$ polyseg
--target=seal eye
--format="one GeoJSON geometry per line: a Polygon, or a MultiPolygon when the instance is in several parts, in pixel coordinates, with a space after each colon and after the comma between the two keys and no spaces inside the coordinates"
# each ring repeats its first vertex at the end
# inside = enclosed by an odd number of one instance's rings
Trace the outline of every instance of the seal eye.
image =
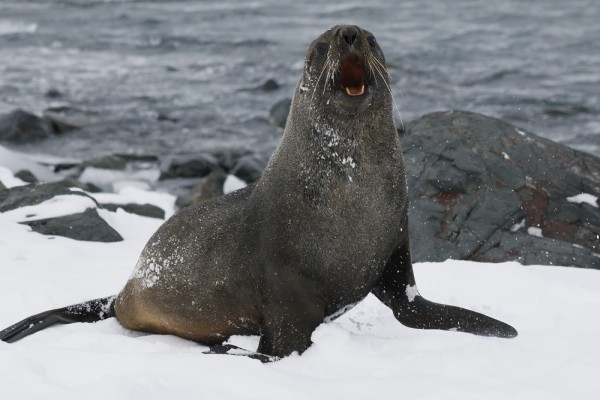
{"type": "Polygon", "coordinates": [[[372,49],[377,47],[377,42],[374,36],[371,36],[367,37],[367,39],[368,42],[372,49]]]}
{"type": "Polygon", "coordinates": [[[329,45],[328,43],[320,42],[316,44],[314,51],[316,56],[321,57],[326,56],[329,50],[329,45]]]}

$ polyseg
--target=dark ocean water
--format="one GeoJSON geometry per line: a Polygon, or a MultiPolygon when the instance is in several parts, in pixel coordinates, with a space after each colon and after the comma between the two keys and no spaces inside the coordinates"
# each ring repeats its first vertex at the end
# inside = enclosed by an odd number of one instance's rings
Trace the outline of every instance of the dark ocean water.
{"type": "Polygon", "coordinates": [[[236,148],[270,152],[282,133],[267,122],[270,107],[279,100],[291,97],[298,79],[308,43],[333,24],[355,23],[373,32],[384,50],[395,85],[395,97],[405,122],[428,112],[449,109],[464,109],[498,117],[539,134],[600,156],[600,4],[597,0],[565,1],[540,0],[520,1],[404,1],[382,0],[327,3],[265,0],[253,1],[19,1],[0,0],[0,114],[19,108],[39,113],[50,106],[69,106],[90,112],[100,123],[90,128],[22,148],[27,151],[83,158],[112,152],[133,152],[159,154],[180,154],[236,148]],[[270,78],[282,86],[273,92],[259,89],[270,78]],[[50,99],[45,93],[56,88],[63,96],[50,99]]]}

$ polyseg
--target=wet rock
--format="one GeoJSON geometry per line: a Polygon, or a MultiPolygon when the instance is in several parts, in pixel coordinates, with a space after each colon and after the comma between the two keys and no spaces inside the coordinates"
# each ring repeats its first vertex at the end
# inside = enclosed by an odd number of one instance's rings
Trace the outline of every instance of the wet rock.
{"type": "Polygon", "coordinates": [[[68,107],[53,107],[45,110],[43,114],[46,119],[51,122],[56,133],[64,133],[69,131],[83,128],[91,125],[97,122],[98,117],[89,112],[68,107]]]}
{"type": "Polygon", "coordinates": [[[13,175],[25,182],[30,183],[37,183],[38,179],[28,170],[20,170],[13,175]]]}
{"type": "Polygon", "coordinates": [[[44,219],[22,222],[22,224],[29,225],[33,231],[46,235],[61,236],[77,240],[99,242],[115,242],[124,240],[120,234],[101,218],[96,210],[92,208],[87,208],[84,212],[55,218],[44,219]]]}
{"type": "Polygon", "coordinates": [[[106,203],[102,203],[101,206],[105,209],[115,212],[120,208],[127,212],[135,214],[142,216],[161,219],[165,219],[165,211],[161,208],[157,206],[150,204],[138,204],[134,203],[122,204],[106,203]]]}
{"type": "Polygon", "coordinates": [[[202,155],[184,157],[172,160],[167,170],[161,174],[161,179],[178,178],[205,177],[218,165],[217,159],[213,156],[209,154],[202,155]]]}
{"type": "Polygon", "coordinates": [[[21,207],[35,205],[60,195],[67,195],[82,196],[90,198],[97,204],[95,200],[83,192],[79,191],[73,191],[66,187],[60,182],[51,183],[33,184],[14,187],[0,192],[0,213],[21,207]]]}
{"type": "Polygon", "coordinates": [[[242,180],[247,183],[251,183],[257,180],[261,176],[262,172],[266,166],[268,161],[268,157],[262,157],[258,154],[248,154],[243,156],[242,156],[236,161],[235,166],[231,169],[231,173],[242,180]]]}
{"type": "Polygon", "coordinates": [[[62,97],[63,95],[60,91],[54,88],[50,88],[45,94],[46,97],[51,98],[53,99],[62,97]]]}
{"type": "Polygon", "coordinates": [[[600,159],[542,138],[499,120],[478,114],[458,111],[428,114],[408,124],[401,138],[406,166],[410,203],[409,218],[410,222],[412,254],[414,261],[441,261],[449,258],[496,262],[514,260],[527,264],[544,264],[600,268],[600,209],[589,204],[569,202],[567,198],[583,193],[600,197],[600,159]]]}
{"type": "Polygon", "coordinates": [[[76,179],[72,177],[67,177],[62,180],[57,182],[59,184],[67,188],[78,188],[86,191],[92,193],[98,193],[102,191],[99,187],[90,183],[83,183],[76,179]]]}
{"type": "Polygon", "coordinates": [[[193,204],[203,202],[219,196],[223,195],[223,186],[228,173],[219,168],[217,168],[206,176],[200,179],[189,192],[179,196],[176,201],[176,205],[179,209],[193,204]]]}
{"type": "Polygon", "coordinates": [[[269,122],[273,125],[279,127],[284,128],[286,123],[287,118],[291,105],[291,99],[283,99],[276,103],[271,109],[269,115],[269,122]]]}
{"type": "Polygon", "coordinates": [[[52,165],[54,166],[52,166],[54,172],[58,172],[62,171],[73,170],[78,168],[82,166],[80,162],[60,162],[52,165]]]}
{"type": "Polygon", "coordinates": [[[584,106],[576,105],[565,107],[549,107],[544,109],[543,113],[551,117],[569,117],[581,114],[590,114],[591,110],[584,106]]]}
{"type": "Polygon", "coordinates": [[[92,167],[101,169],[120,170],[125,170],[127,163],[124,159],[117,155],[106,155],[87,160],[83,162],[83,167],[92,167]]]}
{"type": "Polygon", "coordinates": [[[118,157],[129,163],[129,162],[144,163],[158,163],[160,160],[158,156],[150,154],[118,153],[113,156],[118,157]]]}
{"type": "Polygon", "coordinates": [[[19,109],[0,117],[0,140],[18,144],[28,143],[44,139],[51,137],[54,133],[52,125],[48,120],[44,119],[25,111],[19,109]]]}
{"type": "Polygon", "coordinates": [[[179,118],[171,116],[170,114],[162,112],[159,112],[157,115],[157,119],[158,121],[177,122],[179,121],[179,118]]]}
{"type": "Polygon", "coordinates": [[[250,151],[238,149],[228,149],[228,150],[215,153],[214,156],[217,160],[220,167],[226,171],[231,171],[236,165],[240,158],[252,154],[252,152],[250,151]]]}
{"type": "Polygon", "coordinates": [[[66,187],[64,181],[55,183],[33,184],[15,187],[0,191],[0,213],[26,206],[33,206],[58,196],[82,196],[91,200],[91,207],[82,213],[78,213],[60,217],[32,220],[28,220],[21,223],[31,226],[35,232],[50,235],[62,236],[78,240],[105,242],[111,242],[123,240],[121,236],[105,221],[98,215],[96,208],[100,207],[97,201],[82,191],[73,191],[66,187]]]}
{"type": "Polygon", "coordinates": [[[280,85],[273,79],[268,79],[261,87],[263,91],[274,91],[280,88],[280,85]]]}

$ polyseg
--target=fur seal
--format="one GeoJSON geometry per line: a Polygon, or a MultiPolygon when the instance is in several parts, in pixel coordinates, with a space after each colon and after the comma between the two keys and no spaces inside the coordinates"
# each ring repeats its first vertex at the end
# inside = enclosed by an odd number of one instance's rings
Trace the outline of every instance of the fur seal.
{"type": "Polygon", "coordinates": [[[413,328],[454,330],[487,336],[514,337],[518,332],[509,325],[473,311],[427,301],[417,291],[410,254],[405,174],[399,140],[393,119],[393,101],[383,52],[372,34],[356,26],[335,26],[316,39],[309,47],[302,76],[296,90],[282,139],[260,179],[254,184],[225,196],[183,209],[163,224],[147,243],[129,280],[120,294],[34,315],[0,332],[0,340],[12,342],[55,323],[88,322],[114,317],[127,329],[179,336],[213,346],[214,352],[226,352],[228,348],[219,345],[231,335],[260,334],[258,354],[281,358],[294,352],[303,353],[311,344],[311,334],[318,325],[348,309],[372,292],[391,309],[401,323],[413,328]]]}

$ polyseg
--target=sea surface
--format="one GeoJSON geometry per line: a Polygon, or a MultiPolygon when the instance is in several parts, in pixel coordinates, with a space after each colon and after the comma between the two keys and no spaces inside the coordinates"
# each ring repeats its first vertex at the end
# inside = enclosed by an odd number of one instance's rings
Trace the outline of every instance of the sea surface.
{"type": "Polygon", "coordinates": [[[356,24],[373,32],[383,48],[394,84],[394,92],[399,111],[398,122],[411,120],[431,111],[458,109],[484,113],[581,150],[600,155],[600,4],[597,0],[555,1],[551,0],[507,1],[461,0],[402,1],[382,0],[332,2],[266,1],[104,1],[80,0],[0,1],[0,114],[19,108],[39,114],[49,107],[66,106],[85,111],[99,123],[87,129],[18,148],[27,151],[82,158],[117,152],[167,155],[228,150],[272,151],[282,133],[268,122],[269,110],[279,100],[291,97],[300,75],[307,46],[317,36],[334,24],[356,24]],[[281,86],[269,92],[261,86],[271,78],[281,86]]]}

